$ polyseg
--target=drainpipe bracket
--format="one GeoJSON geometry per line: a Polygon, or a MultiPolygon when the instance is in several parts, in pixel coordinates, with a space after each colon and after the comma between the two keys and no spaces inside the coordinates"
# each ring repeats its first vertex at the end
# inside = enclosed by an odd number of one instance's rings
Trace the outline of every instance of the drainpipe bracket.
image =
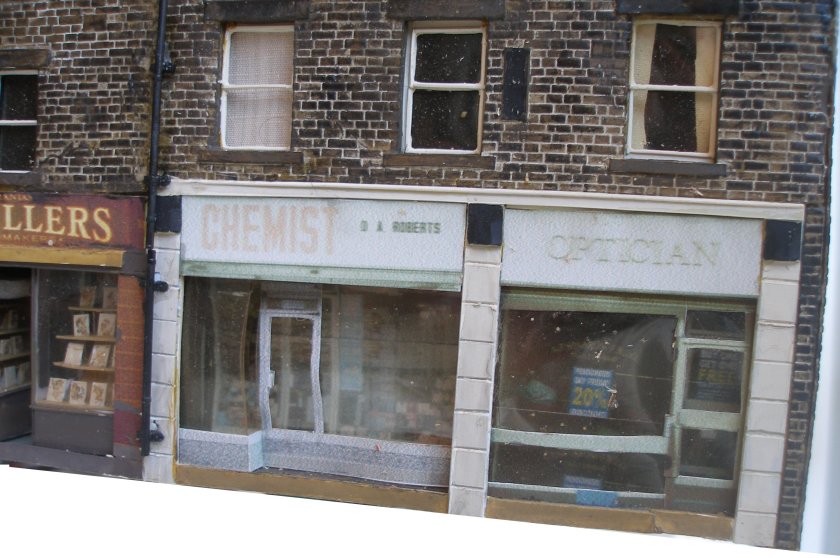
{"type": "Polygon", "coordinates": [[[166,188],[171,182],[171,176],[163,172],[156,176],[148,176],[144,177],[144,183],[147,187],[151,188],[160,189],[166,188]]]}

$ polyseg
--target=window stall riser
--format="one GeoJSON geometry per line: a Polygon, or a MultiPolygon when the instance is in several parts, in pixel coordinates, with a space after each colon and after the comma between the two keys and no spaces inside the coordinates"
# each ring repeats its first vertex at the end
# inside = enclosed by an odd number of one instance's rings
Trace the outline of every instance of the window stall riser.
{"type": "Polygon", "coordinates": [[[0,353],[10,345],[21,359],[15,372],[10,366],[3,369],[4,384],[25,371],[32,380],[6,392],[27,394],[14,406],[19,418],[0,417],[7,441],[0,444],[0,459],[84,472],[140,477],[140,459],[137,436],[140,425],[140,375],[142,371],[142,294],[137,277],[142,273],[143,203],[140,198],[41,194],[2,194],[0,249],[1,273],[22,276],[15,281],[3,281],[4,293],[12,295],[13,285],[26,285],[26,299],[19,309],[8,310],[3,318],[10,333],[17,327],[22,333],[0,341],[0,353]]]}

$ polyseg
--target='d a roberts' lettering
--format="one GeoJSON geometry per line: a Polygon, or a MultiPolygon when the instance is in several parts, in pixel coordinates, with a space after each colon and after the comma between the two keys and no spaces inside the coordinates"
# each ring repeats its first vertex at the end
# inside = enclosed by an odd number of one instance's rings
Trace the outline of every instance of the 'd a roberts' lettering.
{"type": "Polygon", "coordinates": [[[203,205],[201,216],[202,222],[202,246],[205,250],[226,252],[235,251],[270,253],[308,253],[322,252],[329,255],[334,251],[334,230],[337,207],[297,206],[278,206],[251,204],[239,205],[207,204],[203,205]]]}
{"type": "Polygon", "coordinates": [[[3,203],[0,207],[0,230],[9,232],[36,233],[47,235],[92,240],[103,243],[109,242],[113,237],[113,231],[111,225],[111,214],[109,208],[99,207],[92,210],[84,207],[70,206],[23,204],[3,203]]]}
{"type": "Polygon", "coordinates": [[[637,238],[610,238],[555,235],[550,239],[548,248],[550,257],[567,262],[585,260],[601,262],[612,262],[636,264],[695,266],[717,265],[720,245],[718,242],[706,242],[695,240],[684,242],[674,242],[637,238]]]}

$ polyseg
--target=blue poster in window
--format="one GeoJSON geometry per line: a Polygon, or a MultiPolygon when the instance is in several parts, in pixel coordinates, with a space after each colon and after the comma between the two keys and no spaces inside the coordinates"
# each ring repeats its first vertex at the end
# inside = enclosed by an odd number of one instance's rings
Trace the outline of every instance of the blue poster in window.
{"type": "Polygon", "coordinates": [[[582,505],[602,507],[618,507],[618,495],[616,492],[595,490],[578,490],[576,493],[576,498],[575,503],[578,505],[582,505]]]}
{"type": "Polygon", "coordinates": [[[613,371],[588,368],[573,367],[573,373],[571,390],[569,398],[568,413],[575,415],[602,418],[609,418],[609,404],[614,375],[613,371]]]}

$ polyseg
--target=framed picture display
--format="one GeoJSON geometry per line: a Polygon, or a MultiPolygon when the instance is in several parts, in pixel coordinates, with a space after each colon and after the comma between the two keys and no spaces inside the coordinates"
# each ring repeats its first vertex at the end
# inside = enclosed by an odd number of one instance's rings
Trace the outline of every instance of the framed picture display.
{"type": "Polygon", "coordinates": [[[90,336],[90,316],[86,313],[84,314],[73,314],[73,336],[90,336]]]}
{"type": "Polygon", "coordinates": [[[118,293],[118,289],[115,287],[103,287],[103,297],[102,308],[107,309],[117,309],[118,293]]]}
{"type": "Polygon", "coordinates": [[[97,329],[97,336],[111,338],[115,337],[116,327],[116,314],[112,313],[100,313],[98,318],[97,329]]]}
{"type": "Polygon", "coordinates": [[[65,354],[64,363],[69,365],[78,366],[82,364],[85,345],[82,343],[70,342],[67,346],[65,354]]]}
{"type": "Polygon", "coordinates": [[[67,395],[68,383],[68,379],[51,377],[49,381],[46,400],[52,402],[64,402],[67,395]]]}
{"type": "Polygon", "coordinates": [[[88,382],[72,380],[69,383],[68,403],[72,405],[85,405],[87,400],[88,382]]]}
{"type": "Polygon", "coordinates": [[[89,405],[93,407],[105,407],[106,405],[108,390],[108,383],[102,382],[91,382],[90,389],[90,398],[89,405]]]}
{"type": "Polygon", "coordinates": [[[90,308],[94,307],[95,303],[96,295],[96,286],[81,286],[80,291],[79,306],[83,308],[90,308]]]}
{"type": "Polygon", "coordinates": [[[92,367],[101,368],[107,368],[109,364],[111,351],[111,346],[106,344],[94,344],[90,356],[88,364],[92,367]]]}

